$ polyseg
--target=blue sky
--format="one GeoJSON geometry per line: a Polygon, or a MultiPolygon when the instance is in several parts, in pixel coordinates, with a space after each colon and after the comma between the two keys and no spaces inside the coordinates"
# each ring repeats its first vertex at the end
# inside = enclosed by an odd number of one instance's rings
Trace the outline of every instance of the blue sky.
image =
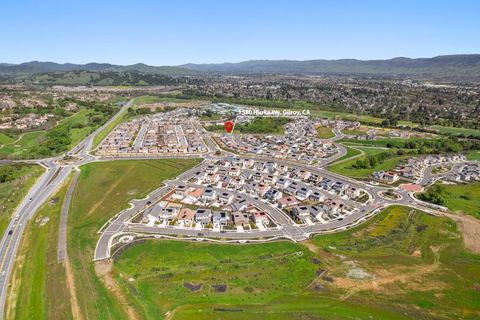
{"type": "Polygon", "coordinates": [[[18,63],[32,60],[81,63],[92,62],[107,62],[119,64],[131,64],[139,62],[155,65],[174,65],[191,62],[199,63],[234,62],[252,59],[336,59],[341,58],[382,59],[400,56],[415,57],[429,57],[442,54],[465,53],[480,53],[480,1],[428,1],[381,1],[365,0],[359,1],[255,0],[193,1],[182,0],[168,1],[142,0],[128,1],[124,0],[104,1],[77,0],[51,1],[1,0],[0,5],[0,62],[18,63]]]}

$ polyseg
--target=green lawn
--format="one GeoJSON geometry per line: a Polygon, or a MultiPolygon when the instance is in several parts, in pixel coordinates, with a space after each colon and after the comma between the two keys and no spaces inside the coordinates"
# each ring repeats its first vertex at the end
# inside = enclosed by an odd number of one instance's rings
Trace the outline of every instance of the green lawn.
{"type": "Polygon", "coordinates": [[[317,130],[317,137],[321,139],[329,139],[335,137],[335,135],[332,130],[333,129],[326,127],[320,126],[316,128],[317,130]]]}
{"type": "Polygon", "coordinates": [[[14,139],[7,135],[3,133],[0,133],[0,145],[8,144],[14,141],[14,139]]]}
{"type": "Polygon", "coordinates": [[[142,319],[157,319],[168,315],[174,319],[410,319],[451,318],[476,319],[480,314],[480,291],[476,290],[480,273],[480,256],[467,253],[463,248],[463,242],[455,224],[450,219],[434,217],[405,207],[390,207],[368,222],[352,230],[336,234],[316,236],[306,244],[285,242],[242,245],[212,244],[163,240],[150,240],[127,248],[114,263],[114,275],[142,319]],[[226,292],[216,292],[212,287],[219,284],[227,285],[226,292]],[[359,272],[365,279],[358,281],[359,272]]]}
{"type": "Polygon", "coordinates": [[[443,205],[453,211],[471,215],[475,217],[480,219],[480,182],[473,182],[475,183],[459,184],[436,184],[440,185],[442,190],[441,195],[444,200],[444,204],[443,205]]]}
{"type": "Polygon", "coordinates": [[[0,168],[5,170],[7,167],[15,169],[13,172],[14,180],[0,183],[0,235],[4,233],[13,212],[20,202],[37,179],[45,170],[41,167],[37,165],[25,165],[1,165],[0,168]]]}
{"type": "Polygon", "coordinates": [[[139,106],[144,104],[165,103],[178,103],[186,102],[190,101],[186,99],[181,99],[169,97],[165,97],[151,96],[145,95],[147,96],[141,96],[134,99],[133,106],[139,106]]]}
{"type": "Polygon", "coordinates": [[[347,148],[347,153],[336,161],[334,164],[338,162],[343,161],[350,158],[355,157],[361,154],[361,151],[360,151],[356,149],[350,148],[352,147],[345,146],[346,150],[347,148]]]}
{"type": "Polygon", "coordinates": [[[18,157],[16,156],[21,156],[28,153],[34,146],[38,145],[39,140],[45,137],[46,131],[36,131],[32,132],[28,132],[22,135],[20,139],[17,141],[12,142],[3,146],[0,150],[0,155],[18,157]]]}
{"type": "Polygon", "coordinates": [[[480,130],[476,129],[462,128],[450,127],[435,125],[430,127],[431,129],[438,130],[440,133],[457,135],[462,134],[466,136],[470,136],[471,135],[476,136],[480,136],[480,130]]]}
{"type": "Polygon", "coordinates": [[[475,160],[480,161],[480,151],[473,151],[469,152],[466,156],[468,161],[469,159],[470,161],[475,160]]]}
{"type": "Polygon", "coordinates": [[[10,290],[6,308],[9,319],[73,319],[70,306],[69,293],[66,283],[65,267],[57,262],[57,248],[60,212],[67,188],[66,184],[45,203],[28,223],[21,244],[14,267],[12,283],[16,284],[10,290]]]}
{"type": "Polygon", "coordinates": [[[394,156],[383,161],[383,163],[379,164],[373,168],[358,169],[351,166],[358,160],[364,159],[369,155],[373,155],[381,153],[387,151],[380,148],[357,148],[364,152],[365,156],[356,158],[349,160],[335,163],[328,167],[330,171],[344,175],[354,178],[366,178],[370,177],[373,172],[378,171],[384,170],[386,171],[394,169],[400,161],[411,156],[394,156]]]}
{"type": "Polygon", "coordinates": [[[128,201],[135,198],[141,198],[160,186],[163,180],[175,177],[180,173],[196,164],[200,160],[171,159],[167,160],[144,160],[101,162],[87,164],[81,167],[82,171],[72,201],[68,231],[68,247],[70,260],[72,264],[79,303],[84,319],[126,319],[123,309],[104,286],[95,274],[94,267],[92,260],[96,243],[99,237],[97,233],[100,227],[111,217],[128,206],[128,201]]]}

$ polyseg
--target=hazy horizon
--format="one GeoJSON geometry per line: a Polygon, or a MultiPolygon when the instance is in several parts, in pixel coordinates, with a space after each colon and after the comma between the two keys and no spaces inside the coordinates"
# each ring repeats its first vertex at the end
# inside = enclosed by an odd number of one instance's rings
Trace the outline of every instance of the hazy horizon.
{"type": "Polygon", "coordinates": [[[110,64],[123,66],[139,64],[143,64],[151,66],[180,66],[190,64],[232,64],[250,61],[302,61],[325,60],[327,61],[344,60],[373,61],[374,60],[388,60],[400,58],[413,59],[427,59],[434,58],[439,56],[460,55],[480,55],[480,53],[454,53],[452,54],[442,54],[430,57],[400,57],[400,56],[382,59],[360,59],[352,57],[348,58],[344,58],[328,59],[320,58],[304,60],[288,59],[250,59],[239,61],[208,62],[204,63],[200,62],[197,63],[187,62],[174,65],[158,64],[148,64],[141,61],[129,64],[117,64],[106,61],[91,61],[83,63],[71,62],[72,61],[64,62],[51,61],[45,60],[46,61],[37,60],[25,61],[18,63],[14,63],[10,62],[0,61],[0,64],[6,64],[19,65],[19,64],[36,62],[43,63],[71,64],[85,65],[88,64],[110,64]]]}

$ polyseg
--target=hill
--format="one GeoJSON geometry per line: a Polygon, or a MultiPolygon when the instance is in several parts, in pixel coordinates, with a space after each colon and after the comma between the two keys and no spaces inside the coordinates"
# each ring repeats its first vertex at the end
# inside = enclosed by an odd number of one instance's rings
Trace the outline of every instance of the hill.
{"type": "Polygon", "coordinates": [[[355,75],[428,76],[456,76],[480,78],[480,54],[471,54],[467,55],[451,55],[439,56],[431,58],[420,58],[414,59],[401,57],[385,60],[361,60],[351,59],[329,60],[308,60],[304,61],[290,60],[252,60],[236,63],[206,64],[185,64],[180,67],[201,72],[222,73],[268,73],[291,74],[320,74],[343,75],[355,75]]]}
{"type": "Polygon", "coordinates": [[[123,66],[106,63],[99,63],[77,64],[68,63],[62,64],[51,62],[45,62],[34,61],[18,64],[4,64],[0,63],[0,74],[9,75],[32,74],[79,71],[100,72],[135,72],[168,75],[191,75],[197,73],[195,70],[172,66],[151,66],[140,63],[132,65],[123,66]]]}

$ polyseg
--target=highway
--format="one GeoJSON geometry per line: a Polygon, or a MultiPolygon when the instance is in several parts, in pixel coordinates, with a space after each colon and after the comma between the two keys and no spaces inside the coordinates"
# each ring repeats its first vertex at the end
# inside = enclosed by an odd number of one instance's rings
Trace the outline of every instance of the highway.
{"type": "Polygon", "coordinates": [[[21,161],[19,162],[37,163],[45,168],[46,172],[38,179],[28,192],[26,196],[16,209],[5,233],[0,242],[0,319],[3,319],[5,303],[8,289],[8,283],[17,250],[22,238],[25,226],[42,204],[50,198],[67,179],[72,170],[83,164],[93,161],[97,161],[97,159],[88,153],[92,149],[94,137],[111,123],[121,116],[126,109],[131,105],[132,101],[128,101],[113,117],[87,137],[71,150],[68,154],[78,159],[75,163],[69,164],[60,164],[61,156],[46,159],[21,161]]]}
{"type": "MultiPolygon", "coordinates": [[[[122,234],[150,234],[195,237],[207,237],[236,239],[240,241],[262,238],[283,237],[296,241],[306,240],[312,233],[330,232],[344,229],[364,220],[386,206],[394,204],[406,205],[434,213],[435,210],[416,200],[409,194],[401,190],[396,190],[402,197],[396,201],[382,198],[379,194],[388,188],[378,186],[374,186],[327,171],[323,167],[346,154],[346,149],[335,142],[340,152],[330,158],[322,160],[315,167],[286,160],[276,159],[267,159],[253,155],[236,155],[221,149],[212,139],[213,134],[206,132],[198,122],[194,121],[194,127],[205,142],[209,151],[202,154],[178,154],[135,157],[99,157],[91,155],[94,139],[102,130],[122,116],[124,111],[131,105],[132,101],[128,101],[113,117],[78,144],[68,154],[73,159],[69,162],[62,161],[62,156],[44,159],[20,161],[22,162],[37,163],[45,168],[45,172],[32,187],[17,208],[0,243],[0,319],[3,319],[9,279],[17,251],[26,225],[41,205],[63,185],[71,173],[84,164],[97,161],[173,158],[184,157],[188,158],[221,159],[233,156],[282,163],[300,168],[364,189],[369,192],[372,198],[372,203],[341,220],[330,221],[324,224],[306,225],[297,225],[279,209],[251,197],[248,199],[270,214],[269,215],[279,227],[260,231],[242,232],[224,231],[200,231],[167,227],[161,228],[129,223],[131,218],[157,201],[174,186],[185,183],[185,178],[197,171],[205,170],[206,161],[180,175],[174,180],[166,181],[164,186],[157,189],[145,198],[132,201],[130,208],[117,214],[101,229],[95,252],[94,260],[109,259],[112,242],[122,234]]],[[[66,232],[59,235],[59,262],[64,261],[66,254],[66,232]]],[[[65,231],[68,211],[62,210],[65,231]]],[[[337,138],[342,134],[335,132],[337,138]]],[[[65,206],[70,203],[68,197],[65,206]]]]}

